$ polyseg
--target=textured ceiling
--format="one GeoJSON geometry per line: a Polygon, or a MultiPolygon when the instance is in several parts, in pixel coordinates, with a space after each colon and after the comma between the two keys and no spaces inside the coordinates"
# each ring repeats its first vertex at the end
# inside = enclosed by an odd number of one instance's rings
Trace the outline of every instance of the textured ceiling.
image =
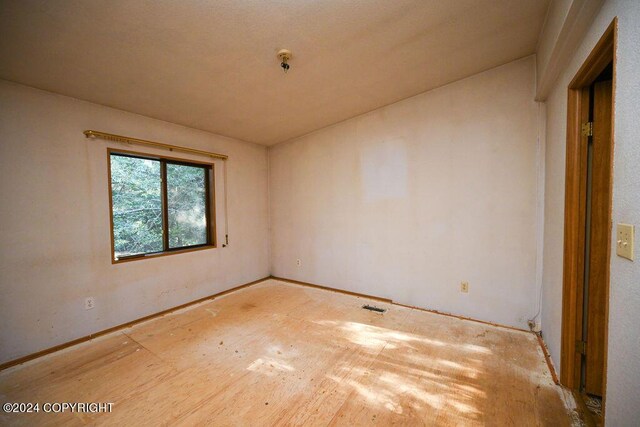
{"type": "Polygon", "coordinates": [[[270,145],[303,134],[533,53],[549,2],[545,0],[222,0],[55,0],[1,0],[0,5],[0,78],[235,138],[270,145]],[[280,47],[292,50],[291,70],[284,75],[275,56],[280,47]]]}

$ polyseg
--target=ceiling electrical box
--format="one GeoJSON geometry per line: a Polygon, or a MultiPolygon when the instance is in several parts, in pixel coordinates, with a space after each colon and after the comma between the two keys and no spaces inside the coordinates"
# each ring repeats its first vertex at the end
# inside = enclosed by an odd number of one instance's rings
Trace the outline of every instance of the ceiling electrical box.
{"type": "Polygon", "coordinates": [[[634,259],[634,225],[625,224],[619,223],[616,229],[616,255],[632,260],[634,259]]]}

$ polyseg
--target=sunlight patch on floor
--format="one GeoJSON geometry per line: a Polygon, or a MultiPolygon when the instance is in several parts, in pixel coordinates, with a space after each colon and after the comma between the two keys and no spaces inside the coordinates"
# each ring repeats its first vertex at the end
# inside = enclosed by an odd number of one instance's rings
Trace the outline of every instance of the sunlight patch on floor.
{"type": "Polygon", "coordinates": [[[253,361],[247,368],[247,370],[261,373],[270,376],[274,376],[278,375],[278,372],[290,372],[295,371],[295,368],[287,364],[273,358],[266,357],[264,358],[259,358],[253,361]]]}
{"type": "Polygon", "coordinates": [[[390,348],[396,348],[402,344],[414,342],[437,346],[442,346],[449,345],[441,341],[430,339],[416,335],[392,329],[384,328],[363,323],[346,321],[324,320],[313,321],[314,323],[324,326],[336,328],[347,333],[347,337],[352,343],[363,346],[374,347],[383,344],[390,348]]]}
{"type": "Polygon", "coordinates": [[[387,389],[375,389],[369,386],[362,384],[358,381],[353,379],[346,379],[330,375],[329,378],[340,384],[341,387],[349,387],[355,390],[370,405],[380,406],[395,413],[401,414],[403,410],[395,398],[396,394],[387,389]]]}

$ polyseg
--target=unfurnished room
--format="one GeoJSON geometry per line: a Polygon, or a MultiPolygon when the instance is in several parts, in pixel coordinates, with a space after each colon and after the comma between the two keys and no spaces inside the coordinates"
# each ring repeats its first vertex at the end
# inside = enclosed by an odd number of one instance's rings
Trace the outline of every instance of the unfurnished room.
{"type": "Polygon", "coordinates": [[[633,246],[640,219],[640,0],[0,0],[0,425],[359,426],[640,426],[640,266],[633,246]]]}

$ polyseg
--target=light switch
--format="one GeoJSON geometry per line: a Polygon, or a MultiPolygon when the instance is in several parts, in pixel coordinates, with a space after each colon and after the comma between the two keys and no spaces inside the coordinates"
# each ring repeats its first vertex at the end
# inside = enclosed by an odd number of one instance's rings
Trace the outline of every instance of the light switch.
{"type": "Polygon", "coordinates": [[[634,259],[634,225],[625,224],[619,223],[616,230],[616,255],[632,260],[634,259]]]}

